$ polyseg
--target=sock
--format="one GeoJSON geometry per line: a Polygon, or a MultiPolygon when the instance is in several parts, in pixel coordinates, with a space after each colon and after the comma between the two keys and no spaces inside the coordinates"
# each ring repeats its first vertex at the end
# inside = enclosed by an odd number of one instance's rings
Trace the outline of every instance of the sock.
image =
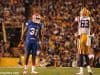
{"type": "Polygon", "coordinates": [[[92,67],[88,66],[87,67],[88,72],[92,72],[91,68],[92,67]]]}
{"type": "Polygon", "coordinates": [[[79,59],[80,65],[78,66],[83,67],[83,63],[84,59],[83,56],[84,58],[83,54],[80,54],[79,59]]]}
{"type": "Polygon", "coordinates": [[[26,71],[28,67],[27,66],[26,64],[24,67],[24,68],[26,71]]]}
{"type": "Polygon", "coordinates": [[[34,71],[35,70],[35,66],[32,66],[32,71],[34,71]]]}
{"type": "Polygon", "coordinates": [[[88,55],[85,55],[86,63],[88,66],[90,62],[89,59],[88,55]]]}
{"type": "Polygon", "coordinates": [[[83,67],[80,67],[80,73],[83,73],[83,67]]]}

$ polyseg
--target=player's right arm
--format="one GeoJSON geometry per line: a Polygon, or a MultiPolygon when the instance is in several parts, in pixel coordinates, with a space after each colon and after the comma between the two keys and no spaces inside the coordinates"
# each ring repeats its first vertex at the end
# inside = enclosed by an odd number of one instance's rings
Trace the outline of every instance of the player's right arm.
{"type": "Polygon", "coordinates": [[[21,41],[25,41],[26,37],[27,30],[28,30],[27,26],[25,26],[25,28],[22,34],[22,36],[21,41]]]}
{"type": "MultiPolygon", "coordinates": [[[[80,38],[79,31],[79,27],[80,26],[77,26],[78,28],[77,27],[78,30],[75,34],[75,38],[79,39],[80,38]]],[[[79,16],[75,17],[75,21],[74,19],[75,23],[77,23],[77,25],[79,25],[80,18],[79,20],[80,17],[79,16]]]]}
{"type": "Polygon", "coordinates": [[[26,36],[28,29],[28,24],[30,23],[26,22],[26,25],[22,34],[21,41],[24,42],[26,38],[26,36]]]}

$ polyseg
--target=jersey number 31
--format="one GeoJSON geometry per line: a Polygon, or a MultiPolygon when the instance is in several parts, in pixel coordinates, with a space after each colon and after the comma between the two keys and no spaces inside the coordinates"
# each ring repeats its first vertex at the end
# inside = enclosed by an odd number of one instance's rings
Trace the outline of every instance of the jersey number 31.
{"type": "Polygon", "coordinates": [[[39,29],[31,28],[30,31],[30,35],[34,35],[37,36],[38,30],[39,29]]]}

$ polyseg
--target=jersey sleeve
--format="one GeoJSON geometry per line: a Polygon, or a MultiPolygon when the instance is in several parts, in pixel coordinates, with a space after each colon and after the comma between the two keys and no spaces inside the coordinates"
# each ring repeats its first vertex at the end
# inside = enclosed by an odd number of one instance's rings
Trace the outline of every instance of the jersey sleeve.
{"type": "Polygon", "coordinates": [[[42,23],[41,25],[41,29],[43,29],[44,25],[42,23]]]}
{"type": "Polygon", "coordinates": [[[94,22],[95,21],[93,17],[91,17],[91,21],[94,22]]]}
{"type": "Polygon", "coordinates": [[[27,26],[32,22],[29,20],[24,24],[27,26]]]}
{"type": "Polygon", "coordinates": [[[25,25],[28,26],[28,22],[26,22],[25,25]]]}
{"type": "Polygon", "coordinates": [[[43,24],[41,22],[40,27],[41,30],[43,28],[43,24]]]}
{"type": "Polygon", "coordinates": [[[74,21],[77,22],[79,21],[79,17],[75,17],[74,21]]]}

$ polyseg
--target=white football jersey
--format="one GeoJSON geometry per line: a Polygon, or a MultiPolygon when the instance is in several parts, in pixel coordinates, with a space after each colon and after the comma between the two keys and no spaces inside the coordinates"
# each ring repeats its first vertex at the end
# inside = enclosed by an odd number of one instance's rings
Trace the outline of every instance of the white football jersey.
{"type": "Polygon", "coordinates": [[[90,25],[91,27],[90,21],[90,17],[85,17],[81,16],[83,17],[79,17],[79,21],[78,24],[79,22],[78,31],[79,36],[80,35],[84,33],[88,34],[89,36],[90,34],[90,27],[91,29],[90,25]]]}

